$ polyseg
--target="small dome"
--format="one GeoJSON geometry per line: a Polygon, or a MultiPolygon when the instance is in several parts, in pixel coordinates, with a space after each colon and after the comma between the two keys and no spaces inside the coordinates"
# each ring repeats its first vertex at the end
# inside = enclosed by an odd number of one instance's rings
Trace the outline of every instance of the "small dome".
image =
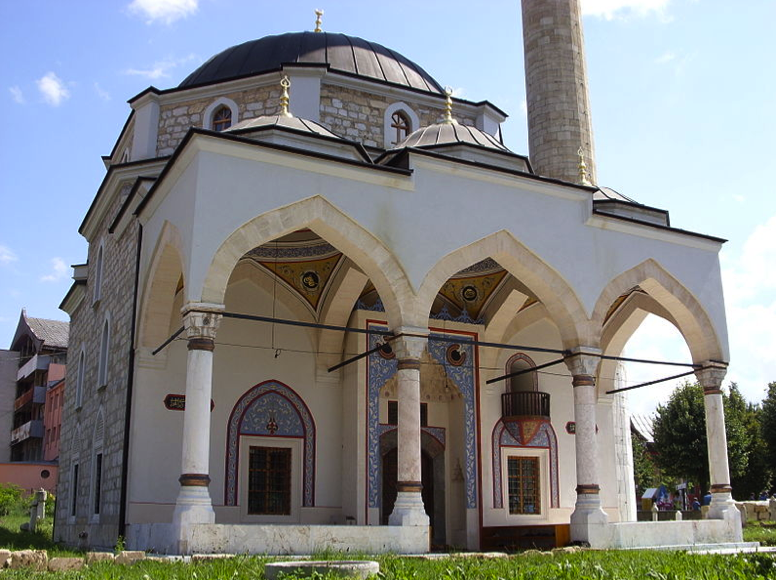
{"type": "Polygon", "coordinates": [[[322,32],[297,32],[264,37],[229,48],[214,56],[198,68],[179,84],[179,89],[219,82],[278,70],[285,64],[314,65],[328,65],[331,70],[439,94],[443,93],[441,86],[422,68],[402,55],[379,44],[343,34],[322,32]]]}
{"type": "Polygon", "coordinates": [[[446,122],[442,122],[427,127],[423,127],[415,131],[394,147],[398,149],[408,147],[424,148],[443,145],[460,144],[467,144],[474,145],[503,152],[511,153],[512,152],[493,136],[475,127],[446,122]]]}
{"type": "Polygon", "coordinates": [[[316,122],[291,116],[275,115],[247,119],[234,125],[225,130],[225,132],[234,132],[243,130],[260,129],[273,127],[277,127],[294,130],[294,131],[310,133],[330,138],[341,140],[341,138],[316,122]]]}

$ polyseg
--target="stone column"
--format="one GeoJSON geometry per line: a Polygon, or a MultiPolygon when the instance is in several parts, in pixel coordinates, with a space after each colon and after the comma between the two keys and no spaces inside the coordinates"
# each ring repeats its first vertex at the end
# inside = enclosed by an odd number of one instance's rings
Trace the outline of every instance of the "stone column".
{"type": "Polygon", "coordinates": [[[597,538],[603,533],[602,529],[608,522],[608,517],[601,507],[599,465],[596,434],[596,407],[597,403],[596,382],[596,370],[600,361],[600,350],[588,347],[580,347],[573,350],[571,355],[565,361],[572,374],[572,381],[574,396],[575,439],[577,487],[577,497],[574,511],[571,516],[571,540],[577,542],[587,542],[595,547],[597,538]]]}
{"type": "Polygon", "coordinates": [[[710,489],[712,498],[707,518],[720,519],[738,518],[740,525],[740,515],[732,498],[732,489],[730,483],[729,469],[723,403],[721,386],[726,373],[726,365],[718,363],[706,362],[702,370],[696,371],[696,375],[704,391],[704,400],[710,479],[710,489]]]}
{"type": "Polygon", "coordinates": [[[215,523],[215,514],[209,493],[210,409],[212,386],[212,367],[215,336],[220,323],[223,306],[197,303],[185,305],[182,310],[188,341],[188,348],[181,470],[179,481],[181,485],[173,516],[173,523],[181,552],[186,554],[189,550],[189,528],[191,524],[215,523]]]}
{"type": "MultiPolygon", "coordinates": [[[[397,380],[398,384],[397,469],[398,474],[397,497],[393,511],[389,518],[389,525],[414,526],[429,526],[429,519],[425,512],[422,496],[421,469],[420,385],[420,372],[421,356],[426,346],[427,339],[422,336],[401,336],[390,343],[396,353],[398,363],[397,380]]],[[[413,334],[428,333],[413,328],[413,334]]]]}

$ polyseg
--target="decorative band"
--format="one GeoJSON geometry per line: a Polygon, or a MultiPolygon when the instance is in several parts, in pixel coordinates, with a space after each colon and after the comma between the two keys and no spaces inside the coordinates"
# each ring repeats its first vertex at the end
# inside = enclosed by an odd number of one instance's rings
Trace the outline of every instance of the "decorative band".
{"type": "Polygon", "coordinates": [[[600,494],[600,489],[599,485],[595,484],[581,484],[576,487],[576,492],[579,494],[600,494]]]}
{"type": "Polygon", "coordinates": [[[210,338],[204,338],[200,337],[198,338],[192,338],[188,339],[188,350],[197,350],[214,351],[214,340],[210,338]]]}
{"type": "Polygon", "coordinates": [[[421,492],[423,487],[422,482],[416,481],[398,481],[397,484],[397,491],[402,492],[421,492]]]}
{"type": "Polygon", "coordinates": [[[416,359],[400,359],[398,362],[398,370],[420,370],[421,364],[420,360],[416,359]]]}
{"type": "Polygon", "coordinates": [[[710,488],[711,493],[728,493],[732,492],[732,488],[730,484],[726,483],[720,484],[712,484],[710,488]]]}
{"type": "Polygon", "coordinates": [[[709,388],[704,387],[703,391],[705,395],[722,394],[722,390],[718,388],[714,387],[707,387],[709,388]]]}
{"type": "Polygon", "coordinates": [[[573,375],[572,382],[573,387],[584,386],[595,386],[595,377],[592,375],[581,374],[579,375],[573,375]]]}
{"type": "Polygon", "coordinates": [[[183,474],[179,477],[179,481],[182,486],[201,487],[208,487],[210,482],[210,478],[208,474],[185,473],[187,474],[183,474]]]}

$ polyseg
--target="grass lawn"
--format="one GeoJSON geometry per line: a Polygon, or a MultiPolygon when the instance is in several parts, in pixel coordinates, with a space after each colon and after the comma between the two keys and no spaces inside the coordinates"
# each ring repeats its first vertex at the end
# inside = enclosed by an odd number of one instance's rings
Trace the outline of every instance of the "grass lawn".
{"type": "Polygon", "coordinates": [[[751,522],[743,530],[744,540],[748,542],[758,542],[763,546],[776,546],[776,522],[751,522]]]}
{"type": "MultiPolygon", "coordinates": [[[[489,559],[459,557],[437,560],[383,556],[372,558],[379,561],[381,569],[380,579],[389,580],[527,580],[531,579],[616,580],[646,579],[651,580],[718,580],[759,579],[776,580],[776,558],[768,554],[722,555],[696,555],[679,552],[633,551],[583,551],[574,553],[514,555],[508,558],[489,559]]],[[[268,558],[243,556],[230,559],[188,564],[177,562],[142,561],[132,566],[121,566],[109,563],[100,563],[80,571],[61,573],[4,570],[0,572],[0,580],[64,580],[260,580],[264,578],[264,566],[268,558]]],[[[35,534],[20,532],[19,527],[26,517],[17,515],[0,517],[0,549],[47,549],[50,557],[81,556],[78,552],[61,549],[51,541],[51,520],[47,520],[35,534]]],[[[776,522],[745,527],[745,540],[776,545],[776,522]]],[[[336,558],[341,555],[324,553],[316,558],[336,558]]],[[[344,559],[355,559],[353,555],[345,555],[344,559]]],[[[286,576],[290,580],[296,576],[286,576]]]]}
{"type": "MultiPolygon", "coordinates": [[[[630,580],[643,578],[653,580],[732,580],[736,579],[773,580],[776,576],[776,559],[766,554],[729,556],[715,555],[693,555],[680,552],[596,552],[588,551],[579,553],[556,555],[518,555],[508,558],[485,560],[469,558],[454,558],[434,561],[395,557],[377,557],[381,567],[380,578],[387,580],[458,580],[473,579],[496,580],[559,579],[588,580],[630,580]]],[[[50,579],[107,580],[261,580],[266,559],[255,557],[240,557],[232,559],[191,564],[144,561],[127,567],[101,563],[82,571],[56,574],[6,570],[0,574],[3,579],[46,580],[50,579]]],[[[296,576],[286,576],[290,580],[296,576]]]]}

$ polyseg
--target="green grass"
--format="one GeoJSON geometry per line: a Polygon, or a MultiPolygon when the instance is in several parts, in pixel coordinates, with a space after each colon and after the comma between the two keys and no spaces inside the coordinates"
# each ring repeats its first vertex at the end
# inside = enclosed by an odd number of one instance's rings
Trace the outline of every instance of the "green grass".
{"type": "MultiPolygon", "coordinates": [[[[375,558],[381,563],[381,580],[529,580],[533,579],[622,580],[646,579],[651,580],[771,580],[776,577],[776,559],[767,554],[727,555],[695,555],[679,552],[634,551],[630,552],[585,551],[572,554],[517,556],[499,559],[453,558],[433,561],[387,556],[375,558]]],[[[238,557],[232,559],[211,561],[194,564],[143,561],[128,567],[102,563],[81,571],[60,574],[5,570],[2,574],[3,580],[120,580],[261,580],[267,559],[258,557],[238,557]]],[[[286,576],[290,580],[295,576],[286,576]]]]}
{"type": "Polygon", "coordinates": [[[758,542],[763,546],[776,546],[776,522],[750,522],[743,530],[744,540],[748,542],[758,542]]]}
{"type": "Polygon", "coordinates": [[[80,554],[71,550],[62,548],[53,542],[52,538],[53,526],[53,521],[50,517],[40,523],[34,533],[20,531],[20,524],[29,521],[29,516],[16,513],[0,517],[0,548],[12,550],[24,550],[28,549],[47,550],[50,557],[67,556],[76,556],[80,554]]]}
{"type": "MultiPolygon", "coordinates": [[[[703,580],[776,579],[776,558],[768,554],[716,555],[697,555],[680,552],[650,551],[581,551],[576,553],[515,555],[508,558],[484,559],[471,556],[429,560],[391,556],[374,557],[324,551],[314,555],[314,559],[377,559],[381,564],[380,580],[521,580],[544,579],[601,580],[703,580]]],[[[122,566],[110,563],[99,563],[78,572],[60,573],[3,570],[0,574],[2,580],[258,580],[264,579],[264,567],[269,558],[242,556],[234,558],[195,563],[143,561],[131,566],[122,566]]],[[[80,553],[60,548],[51,539],[51,519],[46,520],[36,533],[32,534],[19,531],[19,526],[27,517],[18,514],[0,517],[0,549],[46,549],[51,557],[81,556],[80,553]]],[[[776,522],[749,525],[744,531],[745,541],[758,541],[764,545],[776,545],[776,522]]],[[[297,577],[292,575],[285,578],[292,580],[297,577]]],[[[316,576],[320,580],[328,576],[316,576]]]]}

